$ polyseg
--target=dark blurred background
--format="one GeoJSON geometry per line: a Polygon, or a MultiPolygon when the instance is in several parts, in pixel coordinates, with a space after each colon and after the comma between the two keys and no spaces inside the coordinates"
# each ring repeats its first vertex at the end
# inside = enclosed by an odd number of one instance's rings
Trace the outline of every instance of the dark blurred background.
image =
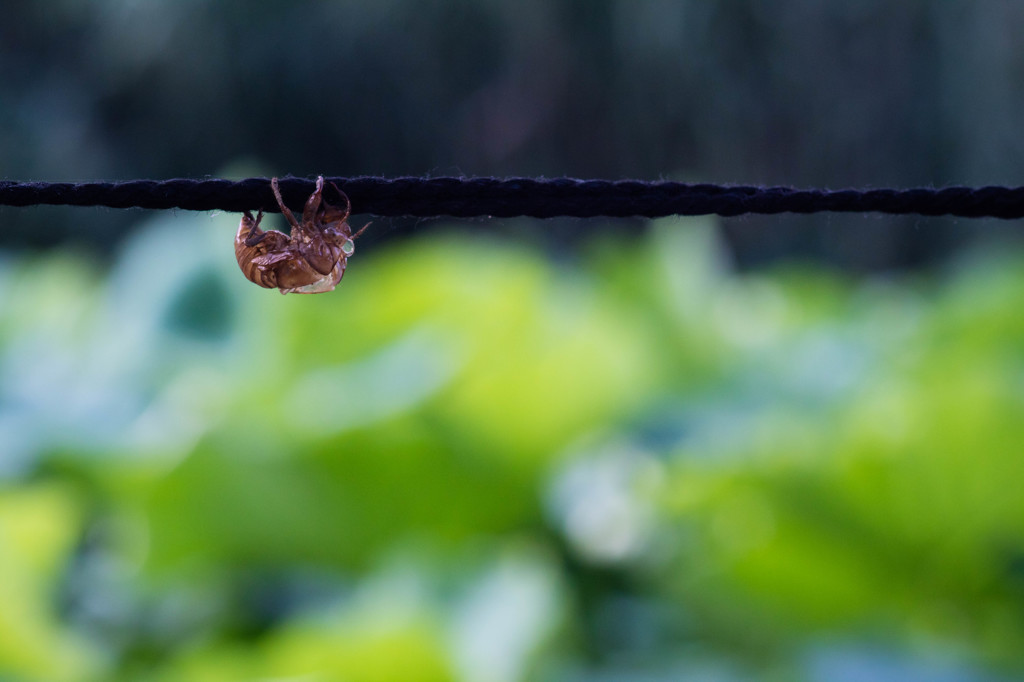
{"type": "MultiPolygon", "coordinates": [[[[740,0],[709,3],[695,0],[390,0],[379,2],[100,2],[5,3],[0,44],[0,178],[50,181],[218,176],[244,161],[270,175],[455,174],[667,179],[841,188],[1019,184],[1024,176],[1024,141],[1017,131],[1024,98],[1024,64],[1016,48],[1024,27],[1024,6],[1013,2],[793,0],[768,4],[740,0]]],[[[727,236],[741,266],[807,257],[869,271],[935,261],[979,238],[1013,238],[1017,226],[998,221],[853,216],[751,217],[726,221],[727,236]]],[[[71,240],[103,253],[128,230],[136,216],[122,211],[3,210],[3,245],[40,247],[71,240]]],[[[539,228],[558,242],[571,242],[587,230],[586,223],[551,221],[539,228]]]]}

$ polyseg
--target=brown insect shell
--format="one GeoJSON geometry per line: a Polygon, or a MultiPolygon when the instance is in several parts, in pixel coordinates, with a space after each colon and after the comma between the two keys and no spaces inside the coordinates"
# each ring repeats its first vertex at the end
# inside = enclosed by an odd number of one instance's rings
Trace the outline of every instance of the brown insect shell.
{"type": "Polygon", "coordinates": [[[286,251],[290,243],[290,236],[275,230],[270,230],[265,232],[258,227],[262,214],[254,220],[250,212],[244,212],[235,239],[235,255],[240,268],[247,279],[262,287],[269,288],[276,288],[278,284],[276,268],[262,267],[257,265],[255,261],[271,252],[276,253],[286,251]],[[260,242],[252,246],[246,245],[246,238],[251,234],[256,236],[266,235],[260,242]]]}
{"type": "Polygon", "coordinates": [[[320,279],[307,285],[286,289],[282,288],[282,293],[320,293],[332,291],[340,281],[347,265],[347,257],[354,253],[354,243],[351,238],[351,230],[347,223],[342,222],[339,227],[331,226],[324,228],[324,241],[333,253],[337,250],[338,256],[331,271],[320,279]]]}
{"type": "MultiPolygon", "coordinates": [[[[346,221],[349,214],[349,208],[342,209],[333,206],[322,200],[323,180],[322,176],[317,179],[316,189],[307,201],[302,216],[300,242],[299,247],[303,256],[313,269],[325,275],[331,274],[335,269],[340,259],[347,257],[343,248],[346,242],[351,242],[351,230],[346,221]]],[[[342,195],[347,201],[348,196],[342,195]]],[[[293,240],[295,236],[293,227],[293,240]]]]}
{"type": "MultiPolygon", "coordinates": [[[[317,179],[316,189],[306,202],[300,223],[292,228],[290,236],[274,230],[263,231],[258,227],[262,214],[253,219],[250,213],[243,214],[235,240],[236,259],[243,273],[251,281],[266,288],[279,288],[282,293],[319,293],[333,290],[343,276],[348,256],[355,252],[351,229],[346,221],[349,214],[348,205],[343,209],[333,206],[322,200],[323,180],[322,176],[317,179]]],[[[279,201],[283,213],[289,209],[279,201]]],[[[347,197],[339,191],[342,197],[347,201],[347,197]]]]}

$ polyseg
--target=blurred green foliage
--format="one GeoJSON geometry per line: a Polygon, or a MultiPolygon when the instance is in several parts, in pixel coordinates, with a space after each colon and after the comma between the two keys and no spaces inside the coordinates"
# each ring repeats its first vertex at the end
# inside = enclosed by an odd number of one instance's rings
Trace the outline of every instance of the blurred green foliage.
{"type": "Polygon", "coordinates": [[[0,678],[16,680],[357,680],[808,679],[995,679],[1024,670],[1024,419],[1023,260],[1005,254],[974,257],[939,275],[855,282],[821,270],[795,267],[741,277],[731,271],[711,221],[659,220],[642,240],[599,239],[572,259],[556,263],[528,248],[436,230],[390,249],[354,257],[341,287],[330,296],[283,296],[253,286],[239,274],[226,241],[236,217],[168,215],[151,221],[126,245],[109,274],[67,252],[7,259],[0,268],[0,605],[0,678]]]}

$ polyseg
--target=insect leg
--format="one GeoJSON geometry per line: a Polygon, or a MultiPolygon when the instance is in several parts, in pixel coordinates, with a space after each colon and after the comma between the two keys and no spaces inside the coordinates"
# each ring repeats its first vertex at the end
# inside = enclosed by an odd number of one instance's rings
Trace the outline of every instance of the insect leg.
{"type": "Polygon", "coordinates": [[[257,217],[253,220],[251,213],[246,210],[245,215],[246,218],[251,224],[250,230],[244,239],[244,245],[251,247],[261,242],[266,238],[267,233],[259,229],[259,224],[263,216],[262,210],[258,212],[257,217]]]}
{"type": "Polygon", "coordinates": [[[372,221],[366,224],[361,228],[354,234],[352,235],[351,239],[354,240],[360,236],[372,223],[372,221]]]}
{"type": "Polygon", "coordinates": [[[280,208],[282,213],[293,228],[299,229],[299,225],[294,215],[287,207],[283,201],[276,177],[271,179],[271,186],[277,202],[280,208]]]}
{"type": "Polygon", "coordinates": [[[320,207],[324,180],[322,176],[318,176],[315,190],[310,196],[305,204],[302,216],[302,221],[304,226],[310,225],[317,221],[318,213],[320,207]]]}
{"type": "Polygon", "coordinates": [[[345,207],[343,211],[343,215],[339,219],[343,221],[349,217],[351,210],[351,203],[346,193],[345,193],[333,182],[330,183],[334,188],[338,194],[345,202],[345,207]]]}

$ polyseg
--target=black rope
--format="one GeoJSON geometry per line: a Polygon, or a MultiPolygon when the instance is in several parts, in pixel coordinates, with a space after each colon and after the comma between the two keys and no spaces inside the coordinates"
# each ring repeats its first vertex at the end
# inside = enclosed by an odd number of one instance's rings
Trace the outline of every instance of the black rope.
{"type": "MultiPolygon", "coordinates": [[[[718,214],[722,215],[836,212],[915,214],[930,216],[993,217],[1009,219],[1024,217],[1024,187],[961,187],[905,189],[831,190],[634,181],[582,180],[574,179],[415,177],[356,177],[352,178],[328,178],[350,197],[354,212],[382,216],[447,216],[614,217],[718,214]]],[[[142,180],[114,183],[53,183],[0,181],[0,205],[29,206],[42,204],[128,208],[243,211],[260,209],[270,212],[278,210],[266,178],[252,178],[244,180],[202,179],[142,180]]],[[[286,204],[298,210],[314,188],[314,180],[288,177],[279,180],[286,204]]]]}

